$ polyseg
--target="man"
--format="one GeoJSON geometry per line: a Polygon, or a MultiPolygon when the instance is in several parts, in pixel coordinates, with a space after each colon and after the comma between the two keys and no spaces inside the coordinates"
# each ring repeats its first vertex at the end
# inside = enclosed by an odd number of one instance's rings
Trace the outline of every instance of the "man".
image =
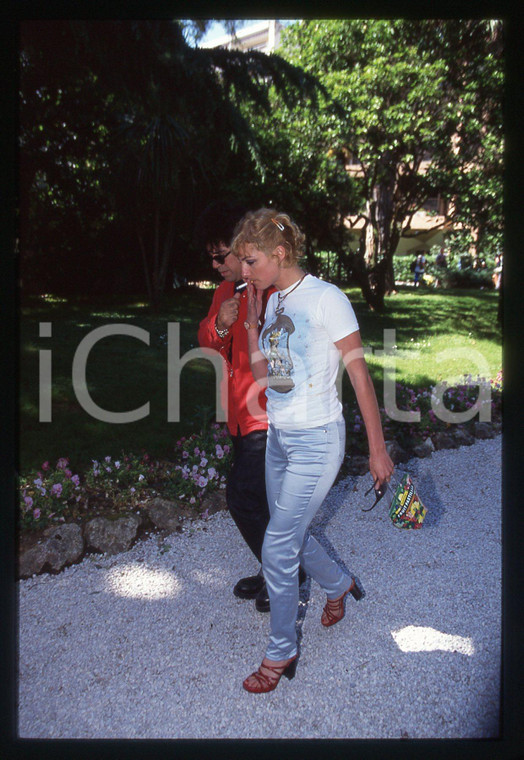
{"type": "MultiPolygon", "coordinates": [[[[235,225],[244,215],[247,209],[226,201],[218,201],[207,207],[199,219],[197,234],[211,260],[212,266],[224,280],[216,290],[207,316],[199,325],[198,340],[201,347],[218,350],[226,361],[228,394],[228,428],[232,439],[234,460],[227,482],[226,499],[229,510],[241,534],[256,558],[260,563],[263,539],[269,519],[265,485],[265,453],[268,423],[265,412],[266,404],[265,392],[255,383],[251,372],[247,347],[247,331],[244,324],[247,319],[247,295],[245,290],[236,292],[235,288],[241,284],[241,262],[229,251],[235,225]]],[[[262,572],[256,575],[243,577],[236,584],[232,592],[239,598],[255,599],[256,610],[263,612],[269,611],[269,600],[262,572]]],[[[267,292],[263,300],[264,308],[267,301],[267,292]]]]}

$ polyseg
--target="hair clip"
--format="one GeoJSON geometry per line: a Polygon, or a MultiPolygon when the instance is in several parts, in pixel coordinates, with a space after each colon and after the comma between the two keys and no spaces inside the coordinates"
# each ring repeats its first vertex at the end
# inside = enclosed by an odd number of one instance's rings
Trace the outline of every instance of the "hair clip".
{"type": "Polygon", "coordinates": [[[285,228],[283,224],[275,219],[271,217],[271,221],[278,227],[280,231],[284,231],[285,228]]]}

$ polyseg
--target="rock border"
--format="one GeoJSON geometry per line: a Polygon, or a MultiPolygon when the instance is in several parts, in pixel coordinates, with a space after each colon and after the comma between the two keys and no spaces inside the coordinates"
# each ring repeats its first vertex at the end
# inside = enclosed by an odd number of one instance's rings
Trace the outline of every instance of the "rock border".
{"type": "MultiPolygon", "coordinates": [[[[35,545],[19,554],[17,579],[24,579],[44,573],[55,574],[60,572],[66,567],[81,562],[86,555],[96,553],[111,555],[127,551],[138,541],[153,534],[159,535],[160,540],[175,532],[182,532],[185,523],[193,521],[195,517],[182,517],[177,502],[155,497],[144,504],[143,510],[112,518],[97,516],[81,525],[77,523],[66,523],[45,529],[41,538],[35,545]]],[[[404,463],[415,457],[423,458],[431,456],[434,451],[473,445],[477,439],[490,439],[502,433],[502,422],[491,423],[475,421],[472,434],[463,428],[437,432],[407,451],[394,440],[386,442],[386,447],[394,464],[404,463]]],[[[368,456],[354,455],[343,469],[339,478],[362,475],[368,473],[368,456]]],[[[204,514],[210,515],[227,509],[225,491],[221,490],[210,495],[203,501],[204,514]]]]}

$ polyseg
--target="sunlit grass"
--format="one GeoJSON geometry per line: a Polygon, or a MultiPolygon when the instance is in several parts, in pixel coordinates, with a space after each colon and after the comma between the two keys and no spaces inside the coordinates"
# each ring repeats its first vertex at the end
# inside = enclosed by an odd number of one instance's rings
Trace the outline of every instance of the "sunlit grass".
{"type": "MultiPolygon", "coordinates": [[[[117,456],[123,451],[147,451],[153,456],[170,456],[177,439],[200,428],[203,420],[202,409],[215,407],[216,385],[214,368],[209,361],[195,358],[184,366],[180,375],[181,422],[167,422],[167,334],[169,322],[180,322],[180,356],[196,347],[199,321],[207,314],[213,290],[193,290],[174,294],[162,304],[158,313],[152,313],[139,298],[105,298],[94,302],[88,298],[46,300],[36,298],[24,303],[21,313],[20,404],[20,462],[22,470],[38,468],[43,461],[69,457],[74,470],[80,470],[94,459],[107,455],[117,456]],[[93,419],[79,404],[72,383],[72,361],[82,339],[93,329],[123,320],[135,324],[150,333],[149,345],[128,336],[116,335],[101,340],[93,346],[87,360],[86,383],[95,403],[110,411],[119,412],[133,410],[150,401],[150,416],[134,423],[112,424],[93,419]],[[52,350],[52,423],[38,423],[39,349],[52,350]],[[39,338],[40,321],[52,322],[52,338],[39,338]]],[[[357,288],[347,291],[359,321],[363,343],[374,350],[367,358],[379,401],[382,396],[384,369],[390,374],[389,360],[376,353],[384,348],[384,330],[395,330],[396,358],[396,379],[414,387],[433,385],[445,379],[452,385],[454,378],[487,373],[493,378],[501,368],[502,354],[500,330],[497,321],[497,293],[484,291],[405,291],[387,299],[387,311],[383,314],[370,312],[357,288]]],[[[344,400],[352,401],[355,395],[344,378],[344,400]]]]}

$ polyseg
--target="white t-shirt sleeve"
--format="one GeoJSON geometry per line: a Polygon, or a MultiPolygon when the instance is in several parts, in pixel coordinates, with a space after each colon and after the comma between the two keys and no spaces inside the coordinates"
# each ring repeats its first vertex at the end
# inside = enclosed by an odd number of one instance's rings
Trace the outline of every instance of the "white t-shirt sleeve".
{"type": "Polygon", "coordinates": [[[318,314],[320,322],[325,328],[329,336],[334,343],[350,334],[359,330],[358,322],[352,306],[346,295],[339,289],[335,286],[326,289],[320,300],[318,306],[318,314]]]}

